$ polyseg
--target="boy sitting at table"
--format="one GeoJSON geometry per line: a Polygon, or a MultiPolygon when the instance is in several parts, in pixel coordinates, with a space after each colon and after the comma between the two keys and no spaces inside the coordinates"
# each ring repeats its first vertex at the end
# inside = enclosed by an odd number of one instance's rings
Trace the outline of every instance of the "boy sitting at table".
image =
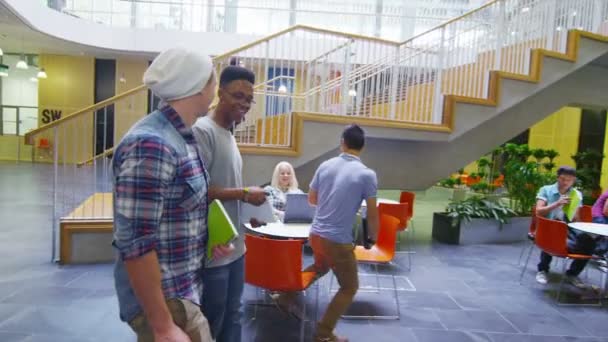
{"type": "MultiPolygon", "coordinates": [[[[537,215],[550,219],[563,221],[569,223],[568,217],[564,211],[564,206],[570,203],[571,199],[569,195],[573,189],[573,186],[576,180],[576,171],[573,167],[563,166],[557,170],[557,182],[553,184],[544,186],[540,189],[537,196],[536,211],[537,215]]],[[[568,227],[568,239],[567,243],[569,252],[573,253],[591,255],[596,247],[596,243],[593,236],[568,227]]],[[[566,274],[566,280],[571,284],[578,288],[585,288],[588,286],[577,276],[582,272],[588,261],[583,259],[581,260],[573,260],[566,274]]],[[[544,252],[541,252],[536,281],[541,284],[548,284],[548,274],[552,256],[544,252]]],[[[571,221],[578,221],[579,209],[582,204],[581,200],[571,221]]],[[[578,190],[574,190],[578,195],[582,200],[582,195],[578,190]]]]}

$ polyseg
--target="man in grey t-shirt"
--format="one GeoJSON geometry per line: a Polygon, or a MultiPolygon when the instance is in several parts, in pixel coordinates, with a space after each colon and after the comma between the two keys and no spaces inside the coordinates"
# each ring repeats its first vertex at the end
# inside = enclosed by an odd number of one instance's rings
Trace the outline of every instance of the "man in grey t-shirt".
{"type": "Polygon", "coordinates": [[[193,131],[202,158],[210,175],[210,183],[209,196],[211,200],[216,199],[221,200],[234,224],[238,227],[240,236],[233,244],[234,250],[226,256],[210,261],[203,271],[203,288],[201,308],[208,320],[214,338],[219,342],[241,342],[241,299],[244,283],[244,234],[239,214],[240,200],[256,205],[261,205],[265,200],[264,190],[258,187],[243,187],[242,176],[242,159],[236,141],[231,132],[232,128],[241,122],[253,103],[253,85],[256,79],[252,72],[242,67],[230,66],[223,70],[221,74],[218,94],[219,102],[215,111],[197,121],[193,127],[193,131]]]}
{"type": "MultiPolygon", "coordinates": [[[[314,264],[305,270],[317,272],[317,277],[321,277],[331,269],[337,278],[340,288],[329,304],[320,322],[318,322],[314,342],[341,342],[349,340],[334,335],[333,331],[339,318],[346,311],[358,289],[358,274],[353,241],[353,226],[356,214],[361,206],[362,200],[366,201],[368,210],[367,215],[370,239],[376,241],[378,229],[378,212],[376,204],[377,188],[377,180],[376,173],[364,165],[359,158],[365,139],[364,132],[358,125],[350,125],[342,132],[341,147],[342,153],[338,156],[323,162],[316,171],[310,186],[309,195],[309,204],[317,206],[315,217],[312,224],[309,242],[313,250],[314,264]]],[[[293,312],[294,293],[284,293],[273,297],[282,310],[293,312]]]]}

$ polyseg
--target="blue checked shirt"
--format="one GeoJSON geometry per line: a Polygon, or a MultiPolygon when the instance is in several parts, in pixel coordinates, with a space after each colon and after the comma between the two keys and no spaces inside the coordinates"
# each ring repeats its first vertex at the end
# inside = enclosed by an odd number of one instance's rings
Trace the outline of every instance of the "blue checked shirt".
{"type": "Polygon", "coordinates": [[[175,298],[186,299],[198,304],[202,287],[200,271],[204,264],[207,240],[208,176],[197,150],[191,129],[186,127],[177,113],[169,106],[150,114],[134,125],[116,148],[113,159],[114,195],[114,247],[119,251],[115,267],[115,284],[118,296],[121,319],[128,322],[142,311],[129,281],[123,261],[140,257],[152,251],[156,251],[162,276],[162,289],[166,299],[175,298]]]}

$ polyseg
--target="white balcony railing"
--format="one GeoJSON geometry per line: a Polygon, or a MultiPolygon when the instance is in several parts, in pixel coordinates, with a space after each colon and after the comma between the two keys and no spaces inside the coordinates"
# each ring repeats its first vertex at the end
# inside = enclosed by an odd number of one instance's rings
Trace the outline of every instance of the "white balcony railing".
{"type": "MultiPolygon", "coordinates": [[[[294,112],[304,111],[337,116],[362,117],[420,124],[429,127],[446,125],[442,104],[445,95],[456,95],[486,99],[489,70],[498,70],[518,74],[528,74],[531,49],[542,48],[556,52],[565,52],[568,32],[575,29],[608,35],[608,0],[494,0],[461,17],[456,18],[401,43],[305,26],[290,28],[213,58],[218,73],[227,65],[235,64],[250,68],[256,75],[257,81],[254,87],[254,104],[243,123],[236,127],[235,136],[240,145],[248,148],[293,146],[291,126],[294,112]]],[[[53,191],[53,236],[57,237],[58,221],[111,218],[111,208],[108,204],[110,187],[108,176],[109,164],[108,153],[99,154],[115,145],[123,134],[107,123],[111,112],[115,111],[114,122],[146,114],[133,112],[134,103],[147,101],[146,89],[142,86],[91,107],[77,112],[27,134],[26,138],[31,145],[44,140],[50,148],[46,157],[54,166],[53,191]],[[93,122],[104,129],[98,131],[93,122]]]]}
{"type": "Polygon", "coordinates": [[[263,36],[296,25],[307,25],[388,39],[403,40],[478,6],[486,0],[360,0],[323,1],[319,0],[240,0],[234,1],[212,0],[76,0],[61,1],[64,6],[54,6],[65,12],[78,17],[107,25],[124,27],[181,30],[199,32],[221,32],[258,35],[263,36]]]}

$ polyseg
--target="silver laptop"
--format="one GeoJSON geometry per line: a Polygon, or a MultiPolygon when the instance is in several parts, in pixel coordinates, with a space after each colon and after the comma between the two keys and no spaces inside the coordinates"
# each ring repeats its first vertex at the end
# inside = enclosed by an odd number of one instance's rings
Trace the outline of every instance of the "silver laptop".
{"type": "Polygon", "coordinates": [[[286,194],[286,205],[285,210],[284,223],[312,223],[315,213],[315,207],[311,206],[308,201],[308,194],[304,193],[300,193],[296,194],[286,194]]]}

